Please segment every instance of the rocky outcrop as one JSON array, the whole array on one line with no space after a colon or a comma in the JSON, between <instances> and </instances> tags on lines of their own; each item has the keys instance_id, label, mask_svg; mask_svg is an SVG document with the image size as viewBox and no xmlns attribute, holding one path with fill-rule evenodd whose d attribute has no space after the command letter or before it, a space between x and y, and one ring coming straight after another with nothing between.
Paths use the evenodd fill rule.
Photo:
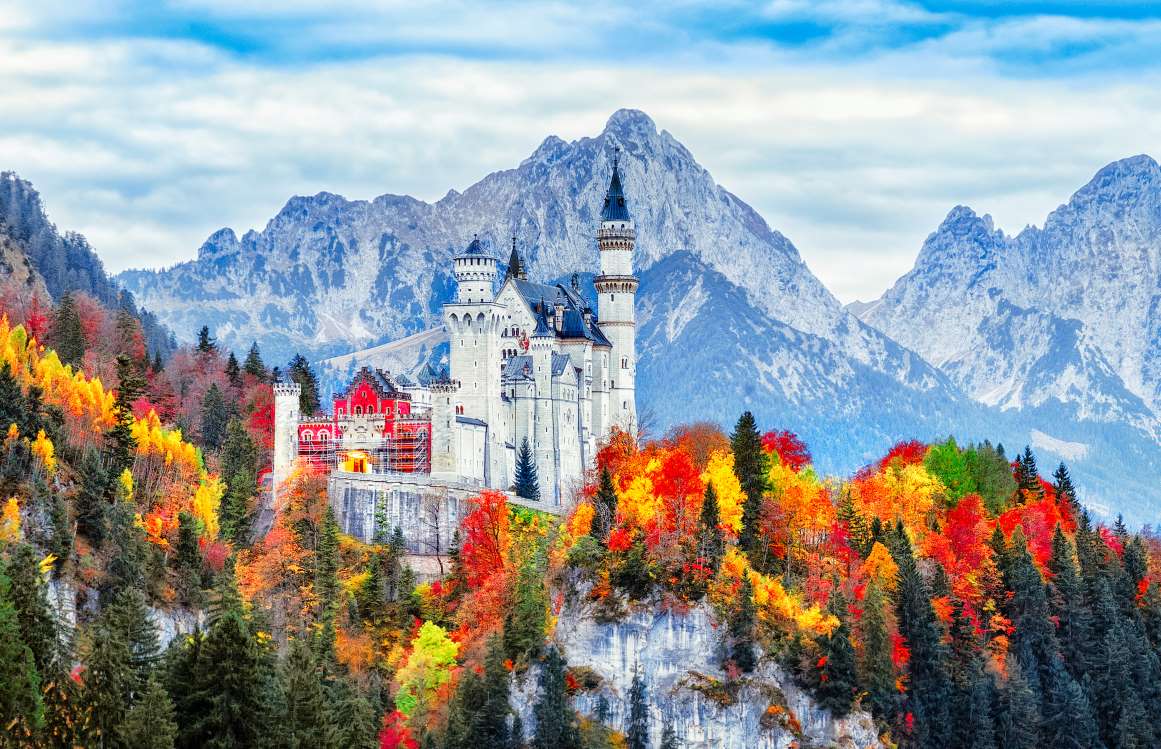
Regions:
<instances>
[{"instance_id":1,"label":"rocky outcrop","mask_svg":"<svg viewBox=\"0 0 1161 749\"><path fill-rule=\"evenodd\" d=\"M640 608L620 622L603 623L569 605L558 618L554 638L582 687L574 703L583 714L594 715L601 695L609 702L609 724L623 730L628 719L628 695L635 671L639 671L645 683L650 705L651 746L659 746L664 723L672 724L682 746L691 749L787 749L792 746L861 749L881 746L872 718L860 710L838 719L816 704L778 665L765 660L755 672L730 683L721 667L719 631L707 606L703 604L685 613ZM530 736L536 725L531 706L536 702L536 673L529 673L515 685L513 701Z\"/></svg>"}]
</instances>

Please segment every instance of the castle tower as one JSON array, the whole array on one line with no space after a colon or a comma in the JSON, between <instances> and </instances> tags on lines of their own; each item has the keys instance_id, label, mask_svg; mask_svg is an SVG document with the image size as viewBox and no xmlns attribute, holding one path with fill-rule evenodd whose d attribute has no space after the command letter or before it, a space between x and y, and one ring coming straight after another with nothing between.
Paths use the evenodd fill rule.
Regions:
<instances>
[{"instance_id":1,"label":"castle tower","mask_svg":"<svg viewBox=\"0 0 1161 749\"><path fill-rule=\"evenodd\" d=\"M506 307L495 303L494 285L497 274L497 260L487 253L478 238L474 238L465 251L454 258L454 273L457 283L456 301L443 306L445 326L449 335L450 378L459 383L459 389L451 404L462 406L462 415L483 421L488 426L484 460L485 483L490 486L507 486L509 480L505 455L505 443L508 432L507 415L502 398L501 377L502 355L501 332L505 322Z\"/></svg>"},{"instance_id":2,"label":"castle tower","mask_svg":"<svg viewBox=\"0 0 1161 749\"><path fill-rule=\"evenodd\" d=\"M597 233L600 256L600 274L593 280L598 296L598 326L612 345L608 367L609 383L609 420L611 426L618 426L635 436L637 431L635 396L636 353L635 348L635 296L639 282L633 271L632 261L636 235L634 225L627 207L619 173L618 161L615 155L612 176L601 213L601 225Z\"/></svg>"},{"instance_id":3,"label":"castle tower","mask_svg":"<svg viewBox=\"0 0 1161 749\"><path fill-rule=\"evenodd\" d=\"M544 317L551 312L545 301L541 300L535 307L536 327L530 338L530 351L536 388L533 410L533 424L530 442L536 462L541 501L558 506L561 502L559 480L559 429L554 417L552 384L553 374L553 337Z\"/></svg>"},{"instance_id":4,"label":"castle tower","mask_svg":"<svg viewBox=\"0 0 1161 749\"><path fill-rule=\"evenodd\" d=\"M454 479L458 474L459 469L455 429L455 413L454 400L459 387L457 382L442 378L432 382L430 386L432 401L432 441L431 472L433 476L446 479Z\"/></svg>"},{"instance_id":5,"label":"castle tower","mask_svg":"<svg viewBox=\"0 0 1161 749\"><path fill-rule=\"evenodd\" d=\"M298 429L300 418L300 405L301 385L293 382L276 382L273 386L275 401L274 425L275 432L272 475L274 496L277 497L279 486L291 475L298 452Z\"/></svg>"}]
</instances>

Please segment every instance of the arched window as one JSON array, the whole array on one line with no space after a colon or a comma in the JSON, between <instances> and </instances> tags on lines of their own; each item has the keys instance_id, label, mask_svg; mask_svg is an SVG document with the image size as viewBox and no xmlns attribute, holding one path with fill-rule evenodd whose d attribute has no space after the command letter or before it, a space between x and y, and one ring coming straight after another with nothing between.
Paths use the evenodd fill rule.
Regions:
<instances>
[{"instance_id":1,"label":"arched window","mask_svg":"<svg viewBox=\"0 0 1161 749\"><path fill-rule=\"evenodd\" d=\"M311 432L307 431L302 433L302 441L308 443L312 442L312 436L313 436Z\"/></svg>"},{"instance_id":2,"label":"arched window","mask_svg":"<svg viewBox=\"0 0 1161 749\"><path fill-rule=\"evenodd\" d=\"M354 412L356 416L360 416L363 414L363 410L362 406L356 406L354 410Z\"/></svg>"},{"instance_id":3,"label":"arched window","mask_svg":"<svg viewBox=\"0 0 1161 749\"><path fill-rule=\"evenodd\" d=\"M324 431L319 431L319 440L323 442L328 441L330 436L328 432Z\"/></svg>"}]
</instances>

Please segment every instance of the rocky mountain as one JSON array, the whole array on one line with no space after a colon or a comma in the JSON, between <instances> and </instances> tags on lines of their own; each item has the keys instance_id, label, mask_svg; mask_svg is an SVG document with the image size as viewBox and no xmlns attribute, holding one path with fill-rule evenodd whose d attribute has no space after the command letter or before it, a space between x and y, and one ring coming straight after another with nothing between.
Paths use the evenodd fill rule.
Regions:
<instances>
[{"instance_id":1,"label":"rocky mountain","mask_svg":"<svg viewBox=\"0 0 1161 749\"><path fill-rule=\"evenodd\" d=\"M27 280L32 287L38 283L46 298L56 299L68 292L84 292L111 309L122 305L140 319L149 351L167 355L176 345L171 333L148 310L139 308L131 294L125 294L118 283L106 273L99 257L83 235L69 231L62 232L49 220L40 196L31 183L10 172L0 172L0 243L6 264L18 266L13 276ZM29 280L28 272L36 278Z\"/></svg>"},{"instance_id":2,"label":"rocky mountain","mask_svg":"<svg viewBox=\"0 0 1161 749\"><path fill-rule=\"evenodd\" d=\"M1017 244L966 209L957 209L928 243L915 274L934 271L909 293L898 287L880 301L845 309L807 268L794 246L747 205L715 182L684 146L641 112L620 109L597 137L568 142L550 136L519 167L491 174L461 193L452 191L434 204L395 194L355 202L329 193L292 198L261 232L218 231L203 244L196 259L162 271L128 271L118 279L151 308L165 309L165 322L186 337L208 323L222 341L240 352L257 339L269 361L285 360L298 349L320 361L334 384L365 362L410 371L442 354L439 308L451 294L450 258L477 234L501 257L515 234L533 278L548 280L598 266L594 229L616 146L638 233L640 404L658 432L677 422L705 417L728 425L742 409L753 409L764 425L794 428L809 440L824 471L851 471L898 439L946 436L1038 445L1048 462L1071 460L1094 505L1104 504L1122 467L1116 452L1156 461L1155 372L1128 378L1133 358L1105 346L1103 336L1130 337L1156 320L1122 328L1078 325L1067 294L1086 280L1067 262L1060 267L1059 305L1043 306L1034 294L994 294L989 280ZM1138 204L1153 187L1147 181L1090 198L1088 212L1112 211L1104 223L1092 223L1093 237L1144 237L1157 220ZM1065 232L1052 222L1020 241L1046 257ZM1157 284L1155 249L1151 276L1145 275L1148 242L1140 239L1134 290ZM915 299L897 310L898 327L888 321L895 293ZM1141 480L1145 506L1158 501L1158 489ZM1110 300L1117 282L1111 280L1101 291ZM1031 262L1019 272L1028 277L1040 264ZM1112 474L1088 474L1090 464ZM1150 472L1161 479L1161 461Z\"/></svg>"},{"instance_id":3,"label":"rocky mountain","mask_svg":"<svg viewBox=\"0 0 1161 749\"><path fill-rule=\"evenodd\" d=\"M1014 237L995 229L990 218L959 205L925 242L913 268L877 301L860 310L860 317L941 369L971 398L1012 413L1025 423L1036 413L1044 431L1064 436L1067 442L1087 447L1090 443L1067 434L1100 435L1099 425L1109 425L1121 438L1156 444L1161 436L1161 165L1146 155L1109 164L1046 219L1043 228L1028 227ZM1139 469L1158 477L1161 463L1153 456Z\"/></svg>"}]
</instances>

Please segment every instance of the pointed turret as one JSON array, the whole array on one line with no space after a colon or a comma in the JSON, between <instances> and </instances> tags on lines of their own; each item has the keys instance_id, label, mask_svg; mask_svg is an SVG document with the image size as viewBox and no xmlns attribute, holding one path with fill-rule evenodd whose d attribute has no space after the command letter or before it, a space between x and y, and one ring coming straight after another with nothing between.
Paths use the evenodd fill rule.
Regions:
<instances>
[{"instance_id":1,"label":"pointed turret","mask_svg":"<svg viewBox=\"0 0 1161 749\"><path fill-rule=\"evenodd\" d=\"M517 249L516 237L512 236L512 248L510 256L506 278L514 278L520 280L527 280L527 275L524 265Z\"/></svg>"},{"instance_id":2,"label":"pointed turret","mask_svg":"<svg viewBox=\"0 0 1161 749\"><path fill-rule=\"evenodd\" d=\"M604 202L601 214L602 221L631 221L625 198L619 173L619 159L615 154L611 179Z\"/></svg>"}]
</instances>

